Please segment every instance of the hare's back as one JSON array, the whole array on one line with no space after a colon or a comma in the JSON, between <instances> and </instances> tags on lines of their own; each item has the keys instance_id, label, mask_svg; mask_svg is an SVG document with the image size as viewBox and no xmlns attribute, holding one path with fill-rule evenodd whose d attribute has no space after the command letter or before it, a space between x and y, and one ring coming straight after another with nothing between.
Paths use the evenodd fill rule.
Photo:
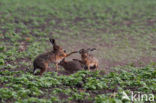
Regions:
<instances>
[{"instance_id":1,"label":"hare's back","mask_svg":"<svg viewBox=\"0 0 156 103\"><path fill-rule=\"evenodd\" d=\"M36 57L37 58L33 61L36 62L48 62L56 60L55 59L55 55L53 53L49 52L45 53L44 53Z\"/></svg>"},{"instance_id":2,"label":"hare's back","mask_svg":"<svg viewBox=\"0 0 156 103\"><path fill-rule=\"evenodd\" d=\"M76 61L69 61L67 64L67 69L69 69L71 71L77 71L83 69L83 66L80 62Z\"/></svg>"}]
</instances>

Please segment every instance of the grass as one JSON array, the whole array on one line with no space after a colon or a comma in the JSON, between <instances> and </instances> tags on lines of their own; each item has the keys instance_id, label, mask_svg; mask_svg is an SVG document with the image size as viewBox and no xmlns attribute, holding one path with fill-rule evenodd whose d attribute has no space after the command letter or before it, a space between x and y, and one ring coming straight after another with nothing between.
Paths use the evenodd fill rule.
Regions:
<instances>
[{"instance_id":1,"label":"grass","mask_svg":"<svg viewBox=\"0 0 156 103\"><path fill-rule=\"evenodd\" d=\"M0 72L0 81L1 85L0 94L0 99L2 103L8 102L13 103L11 102L20 103L31 103L35 102L42 103L52 103L54 102L59 103L70 102L81 102L79 103L86 102L91 102L100 103L104 102L115 103L130 103L131 101L122 98L122 91L126 92L130 97L131 95L131 91L134 91L135 93L139 92L145 94L153 93L154 95L156 90L154 80L155 82L155 73L156 73L155 69L149 66L143 68L125 67L127 69L124 69L116 68L116 72L110 72L110 73L106 75L100 74L100 72L98 71L92 72L84 71L80 71L76 73L69 76L63 75L58 75L55 71L54 73L50 72L46 73L45 75L41 77L32 75L32 74L22 71L10 72L9 70L5 70ZM128 68L129 72L126 72Z\"/></svg>"},{"instance_id":2,"label":"grass","mask_svg":"<svg viewBox=\"0 0 156 103\"><path fill-rule=\"evenodd\" d=\"M42 52L46 49L51 47L44 48L47 44L48 37L52 36L58 39L58 43L68 50L86 48L91 47L95 47L99 50L95 54L99 59L103 63L107 65L101 65L101 68L105 68L110 65L103 61L109 61L113 67L114 62L121 62L127 61L126 64L130 64L135 62L139 60L145 64L149 64L143 61L142 58L150 58L151 62L155 61L156 56L155 49L155 26L155 17L156 15L154 11L156 3L154 0L146 1L148 0L140 1L142 0L133 1L113 0L111 1L107 0L103 1L99 0L96 1L92 0L88 2L87 0L74 0L76 1L69 0L65 1L61 0L59 1L55 0L51 1L46 0L44 1L28 1L28 2L17 0L12 1L2 0L0 10L1 17L0 22L1 28L0 26L1 41L2 47L8 48L6 50L14 48L18 49L22 42L26 51L22 52L27 55L29 51L30 55L26 56L23 55L23 58L32 58L27 62L31 62L37 54ZM34 45L41 47L35 48L35 53L33 49ZM27 47L28 48L32 49L27 51ZM30 57L32 53L34 57Z\"/></svg>"},{"instance_id":3,"label":"grass","mask_svg":"<svg viewBox=\"0 0 156 103\"><path fill-rule=\"evenodd\" d=\"M156 11L156 0L131 0L127 1L123 0L55 0L12 0L1 0L0 3L0 69L1 73L9 73L9 80L17 73L18 76L14 76L18 79L23 78L27 80L30 84L33 83L29 77L35 78L34 81L38 81L42 78L46 79L46 76L51 79L55 79L60 82L53 74L45 73L45 76L41 77L36 77L30 74L29 71L32 71L32 62L36 56L52 48L48 39L52 36L57 39L57 43L61 45L65 49L69 52L73 50L78 50L82 48L96 47L98 50L92 53L99 59L100 63L100 69L108 73L118 66L122 69L122 66L129 66L135 69L144 67L145 69L147 64L152 66L149 68L155 68L156 64L156 41L156 22ZM1 88L2 92L6 90L9 96L4 99L0 96L0 100L5 102L10 100L6 98L11 98L11 102L17 100L21 102L24 98L27 103L30 96L30 101L34 101L39 100L36 98L47 99L48 99L48 95L45 91L46 88L42 87L41 92L38 85L34 87L37 91L38 95L29 96L28 94L32 94L28 88L23 85L25 84L18 83L22 87L26 94L26 97L18 97L21 94L16 94L14 87L10 86L12 84L16 85L16 83L11 80L9 87L5 85L9 84L1 80L0 83L4 83L4 87ZM98 94L101 96L92 96L92 91L82 92L82 95L76 94L76 97L68 97L71 98L75 98L70 101L78 102L76 98L80 98L84 95L90 95L86 98L90 97L94 99L92 100L99 103L105 98L109 99L111 97L106 95L110 93L101 94L104 93ZM94 83L99 82L103 84L103 81L99 80L100 81L93 80L93 84L85 84L91 87ZM69 59L74 58L79 58L80 56L76 54L70 57ZM69 90L73 94L77 93L77 89L75 90ZM52 95L49 96L54 100L58 100ZM7 74L3 74L2 78L7 78ZM61 84L62 88L60 86L61 92L64 87L64 84ZM62 78L70 78L70 76L63 76ZM152 88L148 88L148 91L151 92ZM133 70L131 74L136 75ZM114 97L120 100L122 99L118 97ZM25 71L28 71L28 73L24 74ZM102 86L101 90L103 90L104 86ZM17 97L11 96L12 95L16 95ZM86 89L85 86L81 88ZM127 72L124 73L128 76ZM51 86L53 84L47 84ZM110 92L111 95L114 92ZM39 94L42 94L41 98ZM45 98L44 98L43 94L45 94ZM148 69L153 71L155 73L152 69ZM106 78L102 76L101 78ZM99 102L96 100L101 100ZM106 77L110 75L108 74ZM104 90L105 92L108 90ZM118 91L115 92L119 93ZM113 101L117 100L110 100Z\"/></svg>"}]
</instances>

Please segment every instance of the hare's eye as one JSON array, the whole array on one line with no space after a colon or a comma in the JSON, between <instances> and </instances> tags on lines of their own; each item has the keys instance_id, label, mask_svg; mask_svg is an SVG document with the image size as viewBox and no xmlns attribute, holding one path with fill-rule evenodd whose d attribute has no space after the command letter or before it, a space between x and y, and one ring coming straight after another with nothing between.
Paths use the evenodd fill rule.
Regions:
<instances>
[{"instance_id":1,"label":"hare's eye","mask_svg":"<svg viewBox=\"0 0 156 103\"><path fill-rule=\"evenodd\" d=\"M66 53L66 50L63 51Z\"/></svg>"}]
</instances>

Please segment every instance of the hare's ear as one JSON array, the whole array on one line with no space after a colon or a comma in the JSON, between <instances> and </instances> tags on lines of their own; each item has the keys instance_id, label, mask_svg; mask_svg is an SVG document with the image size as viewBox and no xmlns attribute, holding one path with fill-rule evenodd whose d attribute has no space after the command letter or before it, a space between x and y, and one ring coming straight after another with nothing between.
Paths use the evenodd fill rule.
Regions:
<instances>
[{"instance_id":1,"label":"hare's ear","mask_svg":"<svg viewBox=\"0 0 156 103\"><path fill-rule=\"evenodd\" d=\"M80 49L79 52L79 53L83 53L81 52L84 51L84 49Z\"/></svg>"},{"instance_id":2,"label":"hare's ear","mask_svg":"<svg viewBox=\"0 0 156 103\"><path fill-rule=\"evenodd\" d=\"M89 48L87 49L86 50L86 51L90 51L92 49Z\"/></svg>"},{"instance_id":3,"label":"hare's ear","mask_svg":"<svg viewBox=\"0 0 156 103\"><path fill-rule=\"evenodd\" d=\"M92 48L92 49L89 50L92 51L96 50L96 48Z\"/></svg>"},{"instance_id":4,"label":"hare's ear","mask_svg":"<svg viewBox=\"0 0 156 103\"><path fill-rule=\"evenodd\" d=\"M49 39L53 46L54 44L55 46L55 39L49 38Z\"/></svg>"}]
</instances>

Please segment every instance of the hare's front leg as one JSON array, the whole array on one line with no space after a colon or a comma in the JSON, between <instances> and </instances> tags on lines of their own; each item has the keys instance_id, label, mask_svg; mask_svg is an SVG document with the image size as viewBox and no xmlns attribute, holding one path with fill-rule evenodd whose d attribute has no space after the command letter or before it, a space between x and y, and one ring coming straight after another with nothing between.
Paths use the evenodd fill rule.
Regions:
<instances>
[{"instance_id":1,"label":"hare's front leg","mask_svg":"<svg viewBox=\"0 0 156 103\"><path fill-rule=\"evenodd\" d=\"M96 70L99 70L98 65L96 65Z\"/></svg>"},{"instance_id":2,"label":"hare's front leg","mask_svg":"<svg viewBox=\"0 0 156 103\"><path fill-rule=\"evenodd\" d=\"M90 66L87 66L89 71L90 71Z\"/></svg>"},{"instance_id":3,"label":"hare's front leg","mask_svg":"<svg viewBox=\"0 0 156 103\"><path fill-rule=\"evenodd\" d=\"M58 71L58 63L56 63L56 71Z\"/></svg>"}]
</instances>

